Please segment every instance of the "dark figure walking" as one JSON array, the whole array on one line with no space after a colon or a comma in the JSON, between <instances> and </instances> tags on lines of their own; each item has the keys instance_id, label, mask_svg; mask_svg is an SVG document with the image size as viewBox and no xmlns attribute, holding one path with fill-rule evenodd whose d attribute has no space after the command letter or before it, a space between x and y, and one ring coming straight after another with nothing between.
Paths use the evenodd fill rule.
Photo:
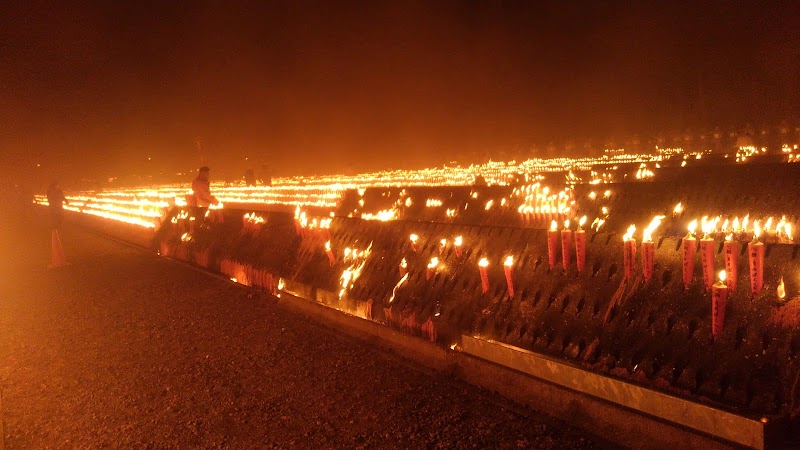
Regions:
<instances>
[{"instance_id":1,"label":"dark figure walking","mask_svg":"<svg viewBox=\"0 0 800 450\"><path fill-rule=\"evenodd\" d=\"M47 194L51 224L51 228L55 230L59 229L63 221L63 203L69 204L68 200L66 199L62 190L57 181L53 181L48 188Z\"/></svg>"},{"instance_id":2,"label":"dark figure walking","mask_svg":"<svg viewBox=\"0 0 800 450\"><path fill-rule=\"evenodd\" d=\"M68 202L57 181L53 181L47 189L48 206L51 222L51 261L50 268L57 268L67 266L68 264L64 255L58 231L63 221L63 204Z\"/></svg>"}]
</instances>

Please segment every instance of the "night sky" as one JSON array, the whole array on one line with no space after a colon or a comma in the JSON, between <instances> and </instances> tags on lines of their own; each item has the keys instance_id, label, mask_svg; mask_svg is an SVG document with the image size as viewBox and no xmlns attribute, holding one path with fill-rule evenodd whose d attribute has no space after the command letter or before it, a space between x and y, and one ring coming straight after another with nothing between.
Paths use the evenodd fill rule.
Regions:
<instances>
[{"instance_id":1,"label":"night sky","mask_svg":"<svg viewBox=\"0 0 800 450\"><path fill-rule=\"evenodd\" d=\"M586 7L578 2L498 1L261 1L243 2L161 1L45 2L15 0L0 2L0 158L12 178L43 174L68 178L186 171L204 160L212 167L212 175L240 174L248 167L269 164L276 174L320 173L427 165L555 141L722 126L770 123L796 118L800 104L800 3L740 2L599 2Z\"/></svg>"}]
</instances>

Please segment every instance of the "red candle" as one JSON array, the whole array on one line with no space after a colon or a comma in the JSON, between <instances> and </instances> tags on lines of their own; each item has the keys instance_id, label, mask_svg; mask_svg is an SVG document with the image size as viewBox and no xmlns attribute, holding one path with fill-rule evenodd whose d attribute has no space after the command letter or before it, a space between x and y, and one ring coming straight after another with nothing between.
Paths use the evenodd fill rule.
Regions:
<instances>
[{"instance_id":1,"label":"red candle","mask_svg":"<svg viewBox=\"0 0 800 450\"><path fill-rule=\"evenodd\" d=\"M582 272L585 266L586 246L586 235L585 231L581 228L586 220L586 216L583 216L579 222L578 228L574 235L575 239L576 257L576 263L578 273Z\"/></svg>"},{"instance_id":2,"label":"red candle","mask_svg":"<svg viewBox=\"0 0 800 450\"><path fill-rule=\"evenodd\" d=\"M654 256L655 246L652 239L652 233L666 216L660 215L655 217L643 232L642 247L642 265L644 278L649 281L652 277L654 264Z\"/></svg>"},{"instance_id":3,"label":"red candle","mask_svg":"<svg viewBox=\"0 0 800 450\"><path fill-rule=\"evenodd\" d=\"M325 242L325 251L327 256L329 260L330 266L333 266L335 263L335 257L332 251L330 241Z\"/></svg>"},{"instance_id":4,"label":"red candle","mask_svg":"<svg viewBox=\"0 0 800 450\"><path fill-rule=\"evenodd\" d=\"M732 234L729 234L726 239L723 245L724 260L726 273L727 273L727 285L731 291L735 290L738 276L738 269L739 247L738 242L732 240Z\"/></svg>"},{"instance_id":5,"label":"red candle","mask_svg":"<svg viewBox=\"0 0 800 450\"><path fill-rule=\"evenodd\" d=\"M642 250L642 263L644 279L649 281L652 277L654 264L654 255L655 245L651 240L647 242L642 242L641 246Z\"/></svg>"},{"instance_id":6,"label":"red candle","mask_svg":"<svg viewBox=\"0 0 800 450\"><path fill-rule=\"evenodd\" d=\"M462 248L463 240L462 236L456 236L454 239L454 248L456 256L459 257L462 255Z\"/></svg>"},{"instance_id":7,"label":"red candle","mask_svg":"<svg viewBox=\"0 0 800 450\"><path fill-rule=\"evenodd\" d=\"M748 249L750 272L751 291L755 296L760 292L763 286L763 278L764 260L765 248L763 243L758 240L758 236L760 235L760 229L756 221L755 227L756 231L755 231L753 240L748 244Z\"/></svg>"},{"instance_id":8,"label":"red candle","mask_svg":"<svg viewBox=\"0 0 800 450\"><path fill-rule=\"evenodd\" d=\"M562 258L562 266L565 272L569 269L571 259L571 255L573 244L573 232L568 229L569 225L569 220L564 221L564 228L561 232Z\"/></svg>"},{"instance_id":9,"label":"red candle","mask_svg":"<svg viewBox=\"0 0 800 450\"><path fill-rule=\"evenodd\" d=\"M714 283L714 240L706 234L700 241L700 250L704 284L707 290L711 289L711 288Z\"/></svg>"},{"instance_id":10,"label":"red candle","mask_svg":"<svg viewBox=\"0 0 800 450\"><path fill-rule=\"evenodd\" d=\"M507 283L507 286L509 297L514 297L513 270L513 256L508 256L504 262L504 270Z\"/></svg>"},{"instance_id":11,"label":"red candle","mask_svg":"<svg viewBox=\"0 0 800 450\"><path fill-rule=\"evenodd\" d=\"M719 281L712 285L712 336L715 340L720 335L724 327L725 312L729 290L725 283L726 275L726 271L722 270L719 275Z\"/></svg>"},{"instance_id":12,"label":"red candle","mask_svg":"<svg viewBox=\"0 0 800 450\"><path fill-rule=\"evenodd\" d=\"M634 276L635 270L636 244L636 240L632 237L635 230L635 225L631 225L628 229L627 233L623 236L624 248L624 266L626 279L630 279Z\"/></svg>"},{"instance_id":13,"label":"red candle","mask_svg":"<svg viewBox=\"0 0 800 450\"><path fill-rule=\"evenodd\" d=\"M549 263L550 269L554 268L557 262L557 250L559 234L557 229L557 225L556 221L552 221L550 230L547 231L548 254L549 258Z\"/></svg>"},{"instance_id":14,"label":"red candle","mask_svg":"<svg viewBox=\"0 0 800 450\"><path fill-rule=\"evenodd\" d=\"M437 257L433 257L430 262L427 266L426 276L426 280L430 280L431 276L432 277L436 270L439 264L439 260Z\"/></svg>"},{"instance_id":15,"label":"red candle","mask_svg":"<svg viewBox=\"0 0 800 450\"><path fill-rule=\"evenodd\" d=\"M484 294L488 292L489 288L489 284L487 268L489 264L487 258L481 258L478 264L482 287L482 293Z\"/></svg>"},{"instance_id":16,"label":"red candle","mask_svg":"<svg viewBox=\"0 0 800 450\"><path fill-rule=\"evenodd\" d=\"M695 220L689 224L689 231L687 235L683 240L682 245L683 261L682 259L683 267L683 278L684 286L688 289L693 279L694 266L695 262L694 262L696 251L696 240L693 235L697 225L697 221Z\"/></svg>"}]
</instances>

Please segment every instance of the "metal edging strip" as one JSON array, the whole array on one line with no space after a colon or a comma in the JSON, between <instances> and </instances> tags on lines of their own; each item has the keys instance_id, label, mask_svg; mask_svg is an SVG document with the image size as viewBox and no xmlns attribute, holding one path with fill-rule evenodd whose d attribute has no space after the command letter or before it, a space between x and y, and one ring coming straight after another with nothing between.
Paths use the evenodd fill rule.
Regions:
<instances>
[{"instance_id":1,"label":"metal edging strip","mask_svg":"<svg viewBox=\"0 0 800 450\"><path fill-rule=\"evenodd\" d=\"M461 347L465 353L511 368L546 381L641 412L712 435L737 444L759 449L763 449L765 444L764 423L728 412L686 400L609 377L593 373L538 354L501 343L463 335Z\"/></svg>"}]
</instances>

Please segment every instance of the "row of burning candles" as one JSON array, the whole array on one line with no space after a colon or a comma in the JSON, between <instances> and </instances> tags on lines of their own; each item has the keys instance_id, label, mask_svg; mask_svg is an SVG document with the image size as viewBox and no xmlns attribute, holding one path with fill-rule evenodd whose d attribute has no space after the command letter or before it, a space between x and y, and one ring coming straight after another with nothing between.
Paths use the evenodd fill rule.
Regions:
<instances>
[{"instance_id":1,"label":"row of burning candles","mask_svg":"<svg viewBox=\"0 0 800 450\"><path fill-rule=\"evenodd\" d=\"M715 240L706 233L699 240L704 286L712 293L712 335L715 339L722 331L728 294L735 289L738 276L739 243L728 238L723 245L725 268L719 275L719 281L714 282L714 260ZM583 217L575 231L569 229L569 221L565 222L564 229L558 230L553 226L547 233L548 262L551 270L557 266L559 253L561 253L562 269L568 270L572 261L573 249L578 272L582 272L585 267L586 249L586 234L582 227L586 221ZM761 230L756 220L753 240L748 245L751 291L756 296L763 288L763 278L765 247L759 240ZM646 281L652 279L655 248L652 235L666 216L656 216L642 233L641 254L643 275ZM698 240L694 233L698 221L693 221L689 226L689 234L682 240L683 268L683 281L686 289L693 281ZM625 278L631 279L635 276L636 242L633 236L636 228L632 225L623 237ZM514 297L513 255L505 256L503 264L508 294ZM478 262L482 293L489 291L488 267L490 263L486 257L481 257ZM430 279L440 266L439 257L434 256L427 265L426 279ZM456 256L462 256L463 236L456 236L453 240L453 246ZM336 259L329 241L324 246L331 265L335 264ZM345 261L359 258L359 253L348 248L345 252ZM399 266L403 281L407 278L407 262L404 257ZM419 236L410 234L411 249L416 252ZM443 253L448 243L447 239L441 239L438 249L439 254ZM778 290L779 296L785 296L782 282ZM709 231L714 229L704 222L705 229Z\"/></svg>"},{"instance_id":2,"label":"row of burning candles","mask_svg":"<svg viewBox=\"0 0 800 450\"><path fill-rule=\"evenodd\" d=\"M683 266L683 281L686 288L692 283L698 242L703 270L704 285L710 290L714 282L714 265L715 241L714 237L715 221L708 221L702 218L702 235L696 233L698 221L694 219L688 226L688 233L682 240ZM758 221L755 221L751 240L748 245L748 253L750 260L750 277L752 294L757 295L763 287L764 243L760 240L763 230ZM652 238L652 234L666 216L656 216L642 233L641 251L644 279L649 280L652 276L655 245ZM734 235L732 231L726 235L723 244L724 263L728 276L727 286L735 290L738 273L739 241L733 239ZM629 278L634 275L636 250L635 225L631 225L623 237L625 274ZM782 227L784 235L792 236L789 225L787 221ZM740 237L745 234L746 227L734 228Z\"/></svg>"},{"instance_id":3,"label":"row of burning candles","mask_svg":"<svg viewBox=\"0 0 800 450\"><path fill-rule=\"evenodd\" d=\"M686 290L692 284L695 270L698 241L703 278L703 284L707 291L711 291L712 313L712 338L717 339L724 327L725 312L729 294L737 287L739 259L739 242L733 239L733 233L728 234L723 243L723 256L725 269L720 271L718 281L714 280L715 266L714 257L716 242L712 235L716 227L715 222L702 218L702 237L696 234L697 220L692 221L688 227L688 233L682 240L682 280ZM764 275L765 244L759 240L762 232L759 222L755 220L752 240L748 244L747 249L749 268L750 291L753 296L759 295L763 287ZM644 231L641 245L643 274L646 281L652 277L655 245L652 239L652 233L665 217L657 215ZM633 277L635 271L636 241L633 237L635 226L631 225L623 237L625 278ZM781 299L786 296L782 279L777 294ZM791 238L791 230L787 222L782 229ZM732 230L743 233L747 228L746 224L740 229L735 225ZM780 230L784 222L783 218L776 230ZM727 227L723 225L723 231L731 231Z\"/></svg>"}]
</instances>

